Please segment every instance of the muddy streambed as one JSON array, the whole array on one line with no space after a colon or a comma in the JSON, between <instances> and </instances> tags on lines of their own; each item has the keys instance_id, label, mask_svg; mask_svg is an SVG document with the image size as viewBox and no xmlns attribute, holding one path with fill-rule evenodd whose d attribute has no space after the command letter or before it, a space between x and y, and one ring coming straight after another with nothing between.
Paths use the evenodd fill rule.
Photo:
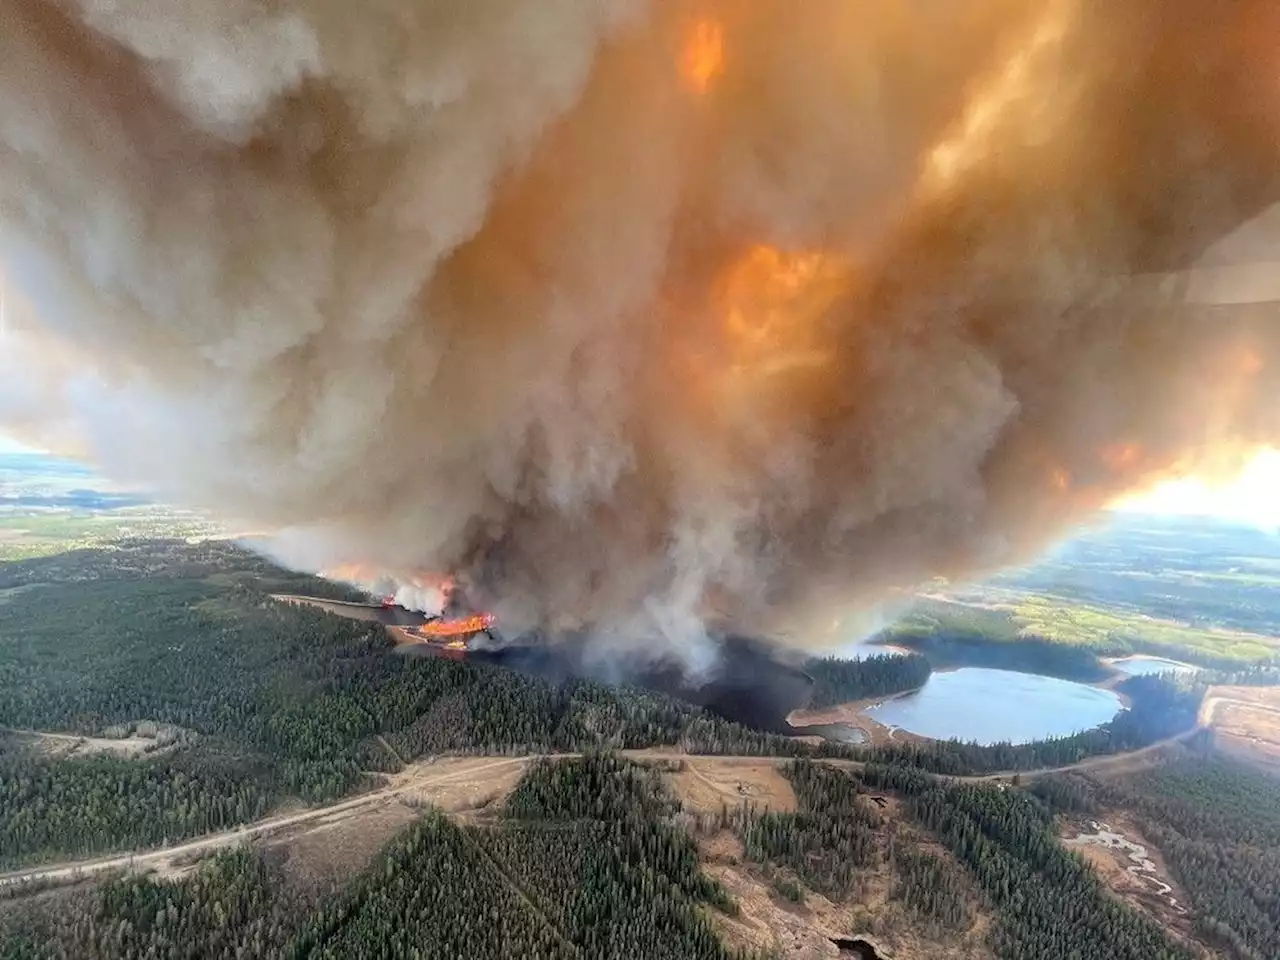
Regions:
<instances>
[{"instance_id":1,"label":"muddy streambed","mask_svg":"<svg viewBox=\"0 0 1280 960\"><path fill-rule=\"evenodd\" d=\"M1173 887L1160 877L1158 867L1148 853L1146 846L1131 840L1105 822L1090 820L1087 825L1092 832L1082 832L1075 837L1063 839L1064 845L1071 847L1098 846L1123 854L1128 861L1125 868L1128 873L1139 880L1144 887L1167 903L1169 907L1179 914L1185 914L1186 910L1173 895Z\"/></svg>"}]
</instances>

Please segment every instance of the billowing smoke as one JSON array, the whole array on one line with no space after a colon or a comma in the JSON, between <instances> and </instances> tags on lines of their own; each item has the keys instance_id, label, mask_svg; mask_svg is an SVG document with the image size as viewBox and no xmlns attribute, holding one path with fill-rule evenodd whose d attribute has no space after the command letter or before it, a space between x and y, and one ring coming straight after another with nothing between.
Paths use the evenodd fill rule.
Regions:
<instances>
[{"instance_id":1,"label":"billowing smoke","mask_svg":"<svg viewBox=\"0 0 1280 960\"><path fill-rule=\"evenodd\" d=\"M586 623L619 642L683 646L712 617L814 640L836 612L871 608L898 587L1018 560L1125 489L1280 439L1276 310L1247 288L1268 278L1205 250L1280 199L1280 19L1271 0L803 0L377 0L0 0L0 265L8 313L0 351L0 423L96 457L113 474L279 533L279 549L295 564L363 563L396 576L452 572L509 627Z\"/></svg>"}]
</instances>

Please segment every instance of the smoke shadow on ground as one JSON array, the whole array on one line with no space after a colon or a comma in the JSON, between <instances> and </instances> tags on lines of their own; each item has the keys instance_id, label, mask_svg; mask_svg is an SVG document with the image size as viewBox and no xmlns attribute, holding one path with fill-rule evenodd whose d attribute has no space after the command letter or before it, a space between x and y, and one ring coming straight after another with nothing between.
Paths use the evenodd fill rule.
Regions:
<instances>
[{"instance_id":1,"label":"smoke shadow on ground","mask_svg":"<svg viewBox=\"0 0 1280 960\"><path fill-rule=\"evenodd\" d=\"M494 664L558 684L578 677L613 684L626 683L693 703L724 719L768 732L793 735L799 732L787 723L786 716L807 701L814 682L798 665L786 662L767 642L734 634L713 639L719 650L714 665L699 677L690 677L676 659L654 662L628 658L626 651L604 658L585 635L568 635L551 639L535 634L514 640L501 648L469 650L468 661ZM404 648L408 655L433 655L429 649Z\"/></svg>"}]
</instances>

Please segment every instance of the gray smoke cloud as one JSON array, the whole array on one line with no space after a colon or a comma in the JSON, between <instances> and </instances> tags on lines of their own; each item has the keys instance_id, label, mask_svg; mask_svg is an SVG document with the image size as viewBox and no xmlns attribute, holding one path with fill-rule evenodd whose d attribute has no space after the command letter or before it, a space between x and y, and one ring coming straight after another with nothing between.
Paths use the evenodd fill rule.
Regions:
<instances>
[{"instance_id":1,"label":"gray smoke cloud","mask_svg":"<svg viewBox=\"0 0 1280 960\"><path fill-rule=\"evenodd\" d=\"M836 613L867 610L923 577L964 574L1020 559L1121 492L1173 470L1234 459L1279 437L1275 308L1218 291L1206 249L1279 200L1280 58L1273 47L1280 17L1264 0L989 0L982 2L792 0L385 0L357 5L320 0L0 0L0 268L8 312L0 353L0 423L100 461L111 474L274 532L281 556L316 570L350 562L423 589L447 572L510 627L589 623L618 643L686 648L710 617L815 643Z\"/></svg>"}]
</instances>

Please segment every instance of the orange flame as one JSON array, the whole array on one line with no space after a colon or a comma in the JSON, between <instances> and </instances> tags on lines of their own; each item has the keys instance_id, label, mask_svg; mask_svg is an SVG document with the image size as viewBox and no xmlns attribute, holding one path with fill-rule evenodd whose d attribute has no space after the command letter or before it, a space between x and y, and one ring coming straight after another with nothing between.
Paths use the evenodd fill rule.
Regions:
<instances>
[{"instance_id":1,"label":"orange flame","mask_svg":"<svg viewBox=\"0 0 1280 960\"><path fill-rule=\"evenodd\" d=\"M1141 464L1143 456L1142 448L1138 444L1130 443L1117 443L1104 446L1099 452L1100 458L1107 467L1115 473L1125 473L1130 471Z\"/></svg>"},{"instance_id":2,"label":"orange flame","mask_svg":"<svg viewBox=\"0 0 1280 960\"><path fill-rule=\"evenodd\" d=\"M689 31L682 56L681 71L686 83L693 92L704 95L709 89L712 83L724 70L724 38L722 25L715 20L703 19L693 23Z\"/></svg>"},{"instance_id":3,"label":"orange flame","mask_svg":"<svg viewBox=\"0 0 1280 960\"><path fill-rule=\"evenodd\" d=\"M418 629L423 636L430 638L458 637L481 632L490 628L495 624L496 618L490 614L480 614L467 617L451 619L440 619L427 622Z\"/></svg>"}]
</instances>

